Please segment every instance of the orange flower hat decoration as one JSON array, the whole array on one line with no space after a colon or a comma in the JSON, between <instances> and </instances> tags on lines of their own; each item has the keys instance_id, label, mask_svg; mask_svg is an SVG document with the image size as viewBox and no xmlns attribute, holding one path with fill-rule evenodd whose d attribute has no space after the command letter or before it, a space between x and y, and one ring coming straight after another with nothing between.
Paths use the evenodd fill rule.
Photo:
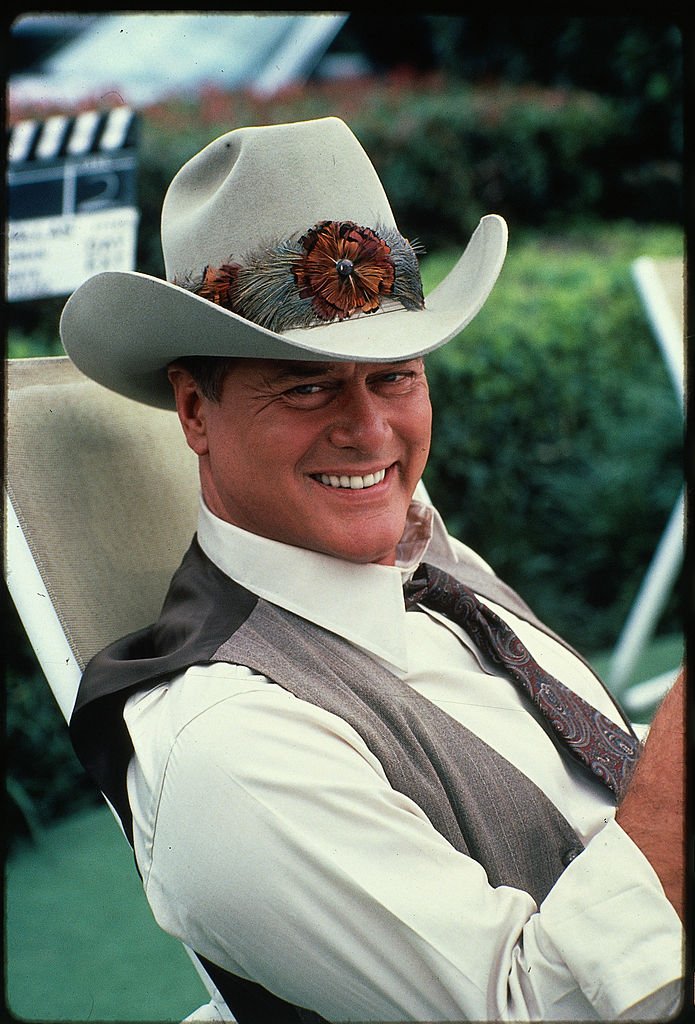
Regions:
<instances>
[{"instance_id":1,"label":"orange flower hat decoration","mask_svg":"<svg viewBox=\"0 0 695 1024\"><path fill-rule=\"evenodd\" d=\"M325 221L308 231L301 240L305 253L294 271L301 298L311 297L317 316L323 320L344 319L359 311L370 314L380 308L380 296L392 294L396 270L390 258L390 247L370 229L350 222Z\"/></svg>"},{"instance_id":2,"label":"orange flower hat decoration","mask_svg":"<svg viewBox=\"0 0 695 1024\"><path fill-rule=\"evenodd\" d=\"M176 282L204 298L264 327L280 332L298 327L307 327L378 311L384 298L395 300L407 309L420 309L425 306L417 258L422 249L417 243L412 244L394 229L361 227L352 221L327 221L317 224L300 237L271 246L246 258L243 263L229 262L217 267L206 266L199 280Z\"/></svg>"}]
</instances>

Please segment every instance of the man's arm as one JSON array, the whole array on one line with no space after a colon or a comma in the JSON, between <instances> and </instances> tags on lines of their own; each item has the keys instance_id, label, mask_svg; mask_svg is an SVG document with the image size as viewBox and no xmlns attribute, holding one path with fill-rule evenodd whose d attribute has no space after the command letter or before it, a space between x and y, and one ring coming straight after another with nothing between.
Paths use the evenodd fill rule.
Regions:
<instances>
[{"instance_id":1,"label":"man's arm","mask_svg":"<svg viewBox=\"0 0 695 1024\"><path fill-rule=\"evenodd\" d=\"M359 735L343 720L236 666L218 664L190 669L182 679L128 706L126 719L140 757L131 768L130 783L136 823L138 857L151 906L161 926L233 973L252 976L267 988L332 1020L472 1020L614 1019L658 993L654 1015L666 1019L677 1005L682 937L676 914L664 896L656 873L626 833L611 820L568 867L539 909L521 889L490 886L481 865L450 847L418 807L389 786L380 765ZM153 735L170 737L164 758L151 756Z\"/></svg>"},{"instance_id":2,"label":"man's arm","mask_svg":"<svg viewBox=\"0 0 695 1024\"><path fill-rule=\"evenodd\" d=\"M667 695L654 718L645 747L627 794L618 809L616 820L646 856L662 882L666 895L684 921L685 823L685 689L684 672L676 683Z\"/></svg>"}]
</instances>

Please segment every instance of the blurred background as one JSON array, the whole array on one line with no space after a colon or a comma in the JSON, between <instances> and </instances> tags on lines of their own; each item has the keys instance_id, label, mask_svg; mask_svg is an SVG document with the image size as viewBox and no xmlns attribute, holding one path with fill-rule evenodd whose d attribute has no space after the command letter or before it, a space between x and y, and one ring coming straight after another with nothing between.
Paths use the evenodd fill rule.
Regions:
<instances>
[{"instance_id":1,"label":"blurred background","mask_svg":"<svg viewBox=\"0 0 695 1024\"><path fill-rule=\"evenodd\" d=\"M435 413L433 451L424 482L452 532L481 553L551 626L587 655L610 683L615 651L683 484L683 409L631 272L636 258L683 259L683 32L678 22L659 17L310 14L114 14L20 16L7 32L9 270L7 281L8 356L62 355L57 322L66 297L89 272L55 250L56 220L77 214L120 267L163 276L158 224L163 195L175 171L207 142L232 128L335 114L344 118L366 148L386 188L401 232L426 246L422 267L426 293L447 273L484 213L500 212L510 224L510 250L500 280L483 310L458 341L428 357L428 369ZM63 722L8 599L6 619L8 844L6 1001L12 1014L30 1020L175 1020L206 998L183 952L152 924L124 841L72 756ZM672 670L683 657L681 558L675 553L664 594L628 676L613 680L616 691ZM109 167L115 190L108 205L88 191L95 154ZM70 173L84 188L66 211L64 185ZM658 692L633 709L635 719L649 721Z\"/></svg>"}]
</instances>

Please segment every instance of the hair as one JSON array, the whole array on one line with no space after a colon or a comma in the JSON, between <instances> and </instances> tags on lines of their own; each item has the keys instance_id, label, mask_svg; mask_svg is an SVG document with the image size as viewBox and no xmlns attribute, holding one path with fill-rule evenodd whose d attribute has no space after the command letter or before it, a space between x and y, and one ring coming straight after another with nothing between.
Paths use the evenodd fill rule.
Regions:
<instances>
[{"instance_id":1,"label":"hair","mask_svg":"<svg viewBox=\"0 0 695 1024\"><path fill-rule=\"evenodd\" d=\"M175 359L174 364L181 366L189 372L194 379L204 397L211 401L220 402L223 382L232 365L236 361L234 357L200 356L187 356Z\"/></svg>"}]
</instances>

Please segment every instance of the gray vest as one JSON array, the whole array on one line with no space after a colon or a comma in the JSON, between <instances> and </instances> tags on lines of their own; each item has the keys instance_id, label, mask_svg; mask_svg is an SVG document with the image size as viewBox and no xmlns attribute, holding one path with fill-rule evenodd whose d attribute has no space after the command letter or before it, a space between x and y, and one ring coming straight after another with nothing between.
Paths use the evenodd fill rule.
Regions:
<instances>
[{"instance_id":1,"label":"gray vest","mask_svg":"<svg viewBox=\"0 0 695 1024\"><path fill-rule=\"evenodd\" d=\"M132 842L132 819L127 799L126 768L133 751L121 713L129 695L196 664L223 661L247 665L300 698L333 713L353 726L380 762L391 786L418 804L434 826L454 848L482 863L493 886L506 885L524 889L540 904L566 866L583 847L564 817L531 781L482 740L366 654L343 639L250 593L221 572L203 553L195 538L172 583L158 623L116 642L94 658L86 668L71 721L71 734L77 754L117 811ZM551 633L508 586L473 563L453 563L443 535L435 535L426 557L487 597Z\"/></svg>"}]
</instances>

